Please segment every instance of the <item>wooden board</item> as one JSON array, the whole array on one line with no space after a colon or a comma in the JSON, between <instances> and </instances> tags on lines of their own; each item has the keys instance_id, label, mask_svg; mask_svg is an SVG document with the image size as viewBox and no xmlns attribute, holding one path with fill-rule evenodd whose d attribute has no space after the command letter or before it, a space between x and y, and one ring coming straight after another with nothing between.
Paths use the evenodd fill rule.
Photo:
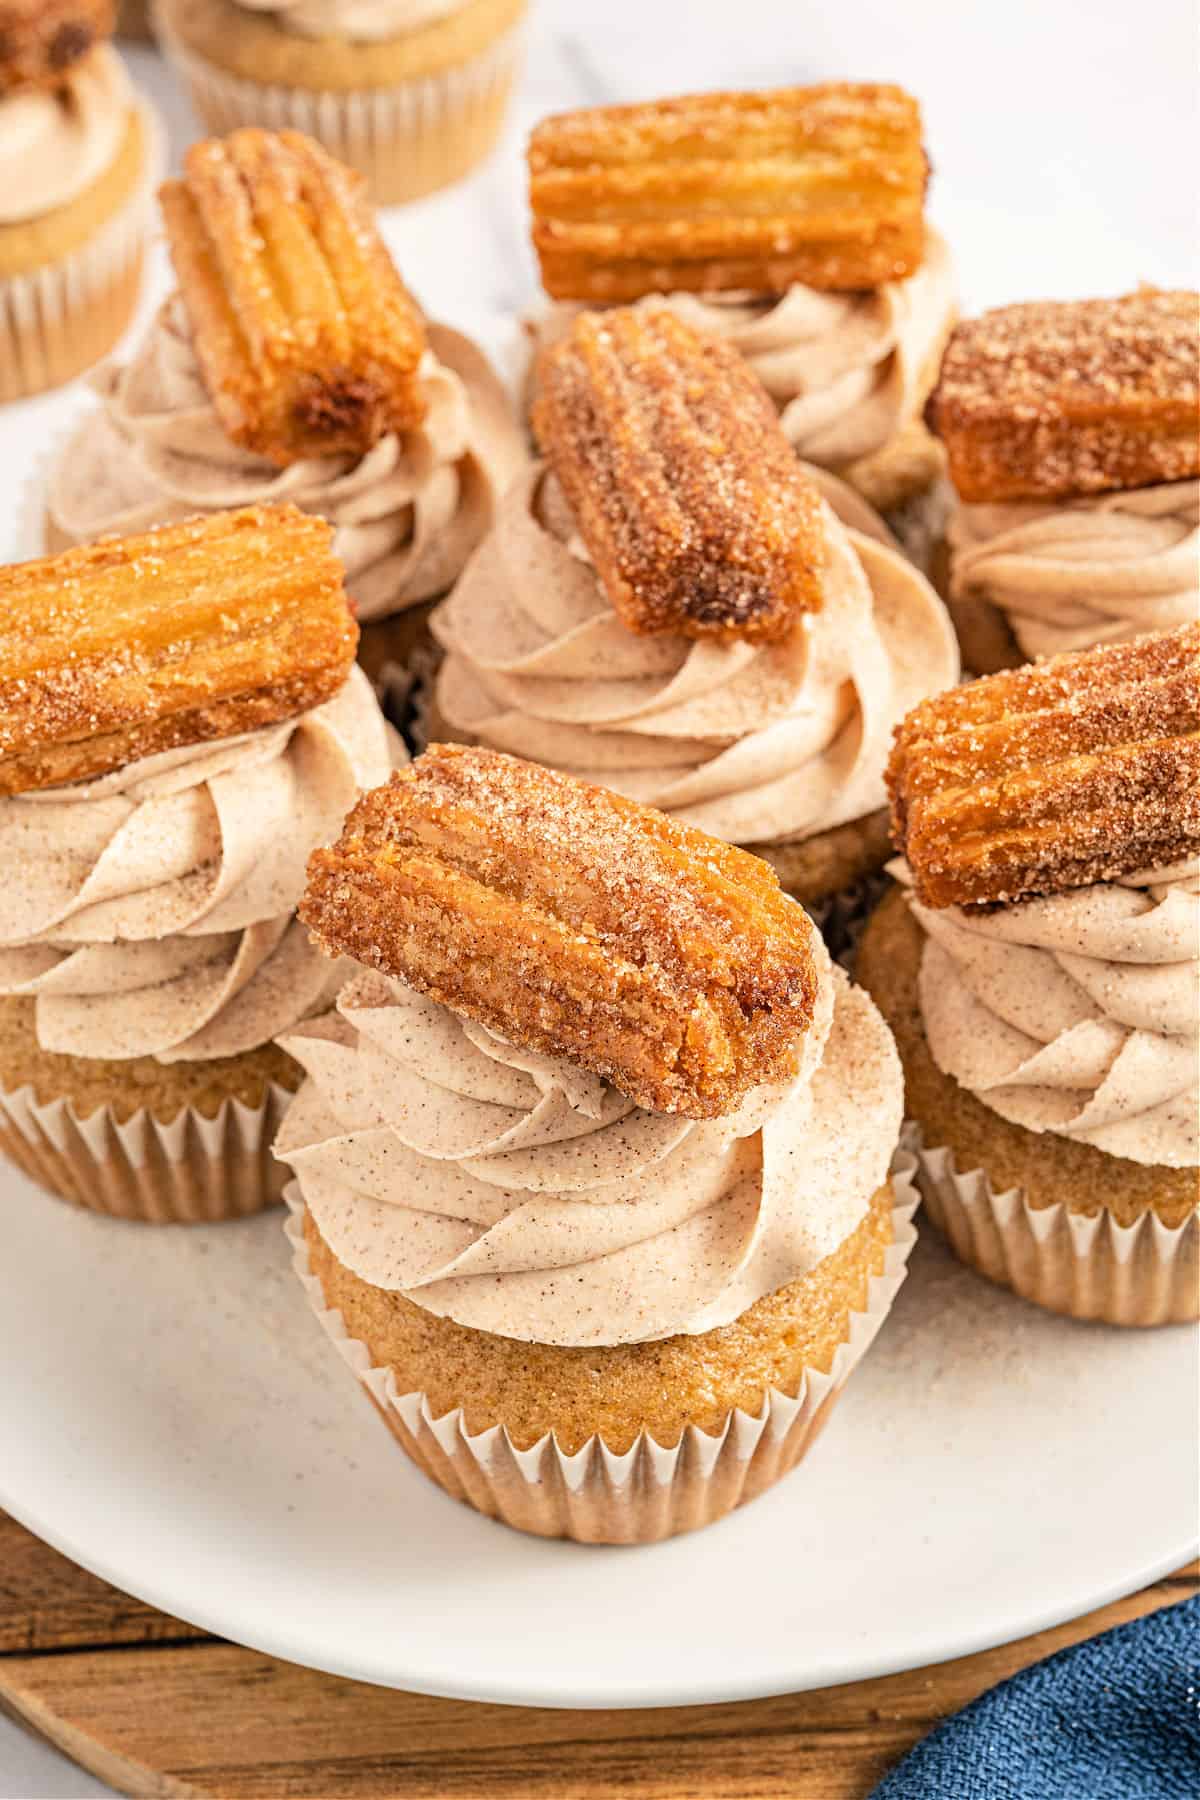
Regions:
<instances>
[{"instance_id":1,"label":"wooden board","mask_svg":"<svg viewBox=\"0 0 1200 1800\"><path fill-rule=\"evenodd\" d=\"M600 1800L616 1792L641 1800L862 1800L885 1771L935 1723L999 1680L1058 1648L1200 1591L1200 1563L1082 1620L998 1650L886 1679L752 1703L639 1712L537 1710L434 1700L328 1677L214 1640L129 1598L80 1570L0 1513L0 1704L106 1782L129 1795L234 1800Z\"/></svg>"}]
</instances>

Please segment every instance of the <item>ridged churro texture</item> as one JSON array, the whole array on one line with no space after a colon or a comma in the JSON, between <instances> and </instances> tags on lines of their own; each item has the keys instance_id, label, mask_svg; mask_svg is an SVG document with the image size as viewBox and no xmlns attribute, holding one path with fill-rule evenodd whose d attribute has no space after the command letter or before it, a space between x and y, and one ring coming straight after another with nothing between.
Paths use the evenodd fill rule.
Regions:
<instances>
[{"instance_id":1,"label":"ridged churro texture","mask_svg":"<svg viewBox=\"0 0 1200 1800\"><path fill-rule=\"evenodd\" d=\"M0 96L26 89L54 87L94 46L111 38L115 28L115 0L2 0L0 7Z\"/></svg>"},{"instance_id":2,"label":"ridged churro texture","mask_svg":"<svg viewBox=\"0 0 1200 1800\"><path fill-rule=\"evenodd\" d=\"M245 129L194 145L185 158L184 178L164 185L160 195L170 249L202 370L223 428L234 442L282 466L308 456L364 454L385 435L417 425L428 407L418 371L426 344L423 317L403 283L378 232L363 179L300 133Z\"/></svg>"},{"instance_id":3,"label":"ridged churro texture","mask_svg":"<svg viewBox=\"0 0 1200 1800\"><path fill-rule=\"evenodd\" d=\"M928 174L918 103L899 86L831 83L754 92L722 92L553 115L534 129L528 151L533 234L544 287L553 298L625 303L654 292L783 291L796 282L823 289L865 289L912 274L924 254L923 203Z\"/></svg>"},{"instance_id":4,"label":"ridged churro texture","mask_svg":"<svg viewBox=\"0 0 1200 1800\"><path fill-rule=\"evenodd\" d=\"M963 501L990 502L1090 494L1188 478L1200 473L1200 293L1143 289L1116 299L1023 303L997 309L958 324L946 349L939 380L926 406L927 423L945 444L951 478Z\"/></svg>"},{"instance_id":5,"label":"ridged churro texture","mask_svg":"<svg viewBox=\"0 0 1200 1800\"><path fill-rule=\"evenodd\" d=\"M800 613L820 610L825 544L819 493L803 474L767 393L747 363L726 343L687 324L660 302L580 315L566 338L540 354L532 416L539 443L568 500L600 579L619 617L633 633L764 640L784 637Z\"/></svg>"},{"instance_id":6,"label":"ridged churro texture","mask_svg":"<svg viewBox=\"0 0 1200 1800\"><path fill-rule=\"evenodd\" d=\"M763 861L609 791L496 752L460 746L437 745L357 803L336 846L313 853L300 914L328 954L346 954L403 982L524 1049L566 1058L603 1077L644 1108L699 1119L733 1111L752 1087L792 1073L797 1043L812 1021L818 983L808 920Z\"/></svg>"},{"instance_id":7,"label":"ridged churro texture","mask_svg":"<svg viewBox=\"0 0 1200 1800\"><path fill-rule=\"evenodd\" d=\"M921 703L898 728L887 774L895 843L908 860L917 897L929 908L1013 901L1172 864L1200 852L1200 624L1164 634L1066 656L973 682Z\"/></svg>"},{"instance_id":8,"label":"ridged churro texture","mask_svg":"<svg viewBox=\"0 0 1200 1800\"><path fill-rule=\"evenodd\" d=\"M328 524L289 506L246 507L125 539L104 539L61 555L0 570L0 795L92 778L152 753L238 734L297 715L330 697L346 681L359 635L350 613Z\"/></svg>"}]
</instances>

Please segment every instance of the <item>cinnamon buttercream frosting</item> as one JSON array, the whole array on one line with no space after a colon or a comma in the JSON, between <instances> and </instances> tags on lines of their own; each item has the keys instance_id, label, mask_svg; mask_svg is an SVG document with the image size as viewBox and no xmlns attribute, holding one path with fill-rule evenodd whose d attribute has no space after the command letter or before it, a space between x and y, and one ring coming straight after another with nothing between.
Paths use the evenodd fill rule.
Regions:
<instances>
[{"instance_id":1,"label":"cinnamon buttercream frosting","mask_svg":"<svg viewBox=\"0 0 1200 1800\"><path fill-rule=\"evenodd\" d=\"M919 999L929 1048L937 1065L999 1115L1034 1132L1052 1132L1138 1163L1182 1168L1200 1162L1197 1097L1200 1073L1200 859L997 909L928 909L910 896L911 907L927 936L919 974ZM901 861L891 868L907 886L908 870Z\"/></svg>"},{"instance_id":2,"label":"cinnamon buttercream frosting","mask_svg":"<svg viewBox=\"0 0 1200 1800\"><path fill-rule=\"evenodd\" d=\"M894 727L911 707L957 680L959 655L947 613L929 584L899 551L883 523L859 496L819 469L808 471L826 497L828 556L821 612L804 616L785 640L768 644L701 642L670 635L635 636L618 619L575 531L574 521L554 477L539 467L512 486L495 526L432 621L434 633L448 651L438 681L438 710L457 736L547 764L617 790L724 839L743 844L803 839L867 815L885 804L883 772Z\"/></svg>"},{"instance_id":3,"label":"cinnamon buttercream frosting","mask_svg":"<svg viewBox=\"0 0 1200 1800\"><path fill-rule=\"evenodd\" d=\"M954 277L948 247L930 227L922 266L910 277L862 292L829 292L797 284L779 296L671 293L665 301L698 329L725 338L748 360L778 407L784 429L803 459L835 470L877 453L920 413L934 372L932 366L955 313ZM584 306L560 301L531 318L528 327L536 349L562 339Z\"/></svg>"},{"instance_id":4,"label":"cinnamon buttercream frosting","mask_svg":"<svg viewBox=\"0 0 1200 1800\"><path fill-rule=\"evenodd\" d=\"M294 915L311 849L334 839L359 790L386 780L392 759L387 729L362 672L355 668L337 696L306 714L246 735L157 754L84 784L30 792L0 800L0 993L36 996L36 1031L42 1049L76 1056L121 1059L151 1054L163 1062L203 1060L242 1053L269 1041L333 999L340 971L314 949Z\"/></svg>"},{"instance_id":5,"label":"cinnamon buttercream frosting","mask_svg":"<svg viewBox=\"0 0 1200 1800\"><path fill-rule=\"evenodd\" d=\"M117 158L129 128L133 95L123 64L114 51L102 44L69 70L53 89L17 92L0 100L0 224L13 224L36 218L70 203L104 175Z\"/></svg>"},{"instance_id":6,"label":"cinnamon buttercream frosting","mask_svg":"<svg viewBox=\"0 0 1200 1800\"><path fill-rule=\"evenodd\" d=\"M458 9L465 0L235 0L243 10L270 15L283 29L311 38L335 37L357 42L375 42L401 36L435 22Z\"/></svg>"},{"instance_id":7,"label":"cinnamon buttercream frosting","mask_svg":"<svg viewBox=\"0 0 1200 1800\"><path fill-rule=\"evenodd\" d=\"M823 959L817 1017L802 1046L802 1067L790 1084L756 1090L733 1116L703 1123L643 1111L600 1079L564 1062L524 1052L381 975L360 971L339 995L336 1009L281 1040L309 1074L285 1123L275 1152L293 1166L316 1225L338 1259L363 1279L467 1326L520 1340L575 1346L638 1342L727 1324L761 1297L810 1271L854 1229L887 1176L901 1121L902 1079L892 1038L869 998L829 964Z\"/></svg>"},{"instance_id":8,"label":"cinnamon buttercream frosting","mask_svg":"<svg viewBox=\"0 0 1200 1800\"><path fill-rule=\"evenodd\" d=\"M430 409L419 429L387 437L362 458L308 458L281 469L233 444L221 427L200 373L182 301L173 296L128 364L109 363L90 380L102 403L69 440L52 473L48 500L51 523L70 542L85 542L107 533L126 535L207 511L285 500L328 519L335 527L334 549L347 569L347 585L362 621L386 616L445 592L491 523L501 494L526 461L521 435L502 384L483 354L465 337L440 325L428 326L429 350L423 371Z\"/></svg>"},{"instance_id":9,"label":"cinnamon buttercream frosting","mask_svg":"<svg viewBox=\"0 0 1200 1800\"><path fill-rule=\"evenodd\" d=\"M1058 501L963 505L950 524L952 591L956 598L983 598L1005 615L1022 652L1031 659L1175 628L1200 617L1200 480L1193 479L1132 490Z\"/></svg>"}]
</instances>

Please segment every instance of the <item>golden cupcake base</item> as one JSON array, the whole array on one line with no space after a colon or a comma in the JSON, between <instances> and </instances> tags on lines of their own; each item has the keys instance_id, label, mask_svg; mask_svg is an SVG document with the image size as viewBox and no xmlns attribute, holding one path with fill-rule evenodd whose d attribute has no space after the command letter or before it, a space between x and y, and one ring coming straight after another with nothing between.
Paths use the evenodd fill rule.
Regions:
<instances>
[{"instance_id":1,"label":"golden cupcake base","mask_svg":"<svg viewBox=\"0 0 1200 1800\"><path fill-rule=\"evenodd\" d=\"M723 1330L651 1345L575 1351L498 1339L425 1316L414 1328L436 1338L482 1341L483 1369L458 1366L457 1388L487 1380L486 1360L497 1355L518 1372L536 1362L537 1370L497 1388L503 1419L476 1398L465 1405L412 1386L355 1332L369 1331L372 1303L402 1300L362 1282L332 1256L292 1183L284 1195L293 1213L286 1226L297 1276L329 1339L355 1373L389 1430L417 1467L453 1497L490 1517L530 1534L601 1544L650 1543L707 1525L756 1497L794 1468L818 1436L851 1373L873 1341L901 1285L916 1233L911 1219L918 1200L909 1178L913 1158L901 1154L862 1225L808 1276L769 1297ZM723 1338L739 1346L756 1338L762 1322L777 1351L789 1352L788 1330L813 1347L811 1362L801 1355L786 1387L758 1385L750 1410L708 1391L693 1405L719 1358ZM656 1387L663 1352L676 1374L656 1398L653 1428L634 1412L621 1373L648 1358ZM629 1416L581 1438L578 1422L603 1403L592 1390L612 1394ZM662 1424L657 1411L682 1407L684 1423ZM562 1384L542 1379L546 1360L562 1370ZM535 1417L547 1407L562 1410L561 1426ZM597 1374L580 1385L571 1379L595 1366ZM518 1423L525 1396L534 1411ZM579 1407L563 1392L577 1387Z\"/></svg>"},{"instance_id":2,"label":"golden cupcake base","mask_svg":"<svg viewBox=\"0 0 1200 1800\"><path fill-rule=\"evenodd\" d=\"M275 1045L206 1063L163 1064L147 1056L116 1062L58 1055L41 1050L36 1040L31 999L0 997L0 1150L46 1192L89 1211L142 1223L208 1223L247 1216L279 1203L288 1172L271 1155L271 1146L302 1071Z\"/></svg>"}]
</instances>

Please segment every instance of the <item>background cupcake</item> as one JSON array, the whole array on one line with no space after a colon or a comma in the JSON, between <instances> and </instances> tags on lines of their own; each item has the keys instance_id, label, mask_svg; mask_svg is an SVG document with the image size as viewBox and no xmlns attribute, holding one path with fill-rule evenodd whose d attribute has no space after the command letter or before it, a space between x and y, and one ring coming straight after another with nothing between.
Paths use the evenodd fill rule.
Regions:
<instances>
[{"instance_id":1,"label":"background cupcake","mask_svg":"<svg viewBox=\"0 0 1200 1800\"><path fill-rule=\"evenodd\" d=\"M993 310L956 328L928 412L933 428L945 439L961 503L951 518L947 534L949 600L969 667L980 673L1185 624L1200 615L1200 335L1200 294L1143 288L1113 300L1025 303Z\"/></svg>"},{"instance_id":2,"label":"background cupcake","mask_svg":"<svg viewBox=\"0 0 1200 1800\"><path fill-rule=\"evenodd\" d=\"M802 458L840 475L892 520L915 555L928 552L940 523L943 456L921 417L955 313L955 280L947 245L922 216L927 169L918 104L900 88L837 82L816 87L705 95L554 116L535 129L528 146L534 241L550 303L528 320L534 350L562 338L582 307L655 294L699 329L718 334L748 359L779 411L784 429Z\"/></svg>"},{"instance_id":3,"label":"background cupcake","mask_svg":"<svg viewBox=\"0 0 1200 1800\"><path fill-rule=\"evenodd\" d=\"M296 1266L323 1321L410 1455L453 1495L524 1530L604 1542L649 1541L708 1522L760 1491L798 1461L892 1301L911 1239L907 1185L888 1177L902 1100L894 1048L873 1006L831 967L818 935L761 862L605 792L493 752L438 746L352 812L338 846L314 856L302 914L327 949L370 964L340 994L336 1010L283 1040L309 1073L277 1147L297 1172Z\"/></svg>"},{"instance_id":4,"label":"background cupcake","mask_svg":"<svg viewBox=\"0 0 1200 1800\"><path fill-rule=\"evenodd\" d=\"M106 366L93 381L102 405L85 418L57 458L49 480L47 529L51 548L145 528L232 506L287 500L331 521L374 674L389 660L403 662L426 633L423 603L447 590L490 523L501 492L525 460L522 443L504 387L483 354L463 335L424 320L389 259L356 176L295 135L245 131L189 151L184 180L164 190L166 206L178 199L169 230L181 283L127 363ZM300 232L309 260L295 272L296 316L264 323L252 311L252 283L229 277L223 304L240 313L247 340L261 347L260 330L272 333L271 356L227 359L220 329L209 339L211 257L219 240L233 270L252 266L279 187L290 199L285 228ZM233 224L216 211L227 178L246 197L246 240L234 252ZM332 266L345 307L323 308L329 281L312 273ZM278 385L258 377L270 367L281 370Z\"/></svg>"},{"instance_id":5,"label":"background cupcake","mask_svg":"<svg viewBox=\"0 0 1200 1800\"><path fill-rule=\"evenodd\" d=\"M571 448L555 428L543 433L549 459L510 489L495 527L432 622L446 655L437 683L434 731L527 756L612 787L772 860L789 892L807 903L825 898L882 866L888 852L883 776L892 729L916 700L955 681L957 649L945 607L869 506L846 484L798 464L754 375L723 341L695 332L672 313L635 307L583 318L543 359L544 383L572 382L577 359L614 352L627 374L660 354L673 379L703 380L714 412L687 442L676 441L671 393L612 383L613 410L588 414L588 393L572 393L562 415L592 419L580 442L584 490L573 507L559 477ZM683 617L638 627L623 596L650 596L656 572L647 564L626 578L604 558L600 519L626 519L654 544L685 547L666 556L695 586L723 590L733 611L751 559L785 538L776 509L787 480L801 483L813 505L819 607L788 617L777 636L762 638L753 619L727 616L712 633ZM758 431L746 448L744 486L732 447Z\"/></svg>"},{"instance_id":6,"label":"background cupcake","mask_svg":"<svg viewBox=\"0 0 1200 1800\"><path fill-rule=\"evenodd\" d=\"M6 713L0 839L8 875L0 902L0 1135L6 1153L45 1187L90 1209L153 1221L215 1219L251 1212L279 1197L268 1145L299 1072L272 1039L330 999L337 977L294 918L308 852L331 835L360 787L382 779L392 761L387 729L353 657L356 636L325 526L290 508L249 510L0 572L0 689Z\"/></svg>"},{"instance_id":7,"label":"background cupcake","mask_svg":"<svg viewBox=\"0 0 1200 1800\"><path fill-rule=\"evenodd\" d=\"M1055 1312L1142 1326L1195 1318L1200 1307L1200 1036L1200 804L1194 750L1200 719L1200 627L1053 661L1013 675L993 677L926 704L901 729L891 771L900 840L909 860L897 870L907 892L894 892L866 926L856 970L895 1032L905 1070L908 1112L921 1133L918 1177L928 1210L965 1262Z\"/></svg>"},{"instance_id":8,"label":"background cupcake","mask_svg":"<svg viewBox=\"0 0 1200 1800\"><path fill-rule=\"evenodd\" d=\"M109 352L131 319L139 291L144 248L152 220L152 194L162 160L160 128L149 106L135 97L122 64L106 40L112 26L111 7L94 7L68 38L46 38L40 7L28 7L7 26L0 62L0 400L13 400L66 382Z\"/></svg>"},{"instance_id":9,"label":"background cupcake","mask_svg":"<svg viewBox=\"0 0 1200 1800\"><path fill-rule=\"evenodd\" d=\"M367 176L376 202L389 204L413 199L461 178L487 154L498 135L518 68L526 0L154 0L157 31L210 131L225 132L246 124L303 130Z\"/></svg>"}]
</instances>

